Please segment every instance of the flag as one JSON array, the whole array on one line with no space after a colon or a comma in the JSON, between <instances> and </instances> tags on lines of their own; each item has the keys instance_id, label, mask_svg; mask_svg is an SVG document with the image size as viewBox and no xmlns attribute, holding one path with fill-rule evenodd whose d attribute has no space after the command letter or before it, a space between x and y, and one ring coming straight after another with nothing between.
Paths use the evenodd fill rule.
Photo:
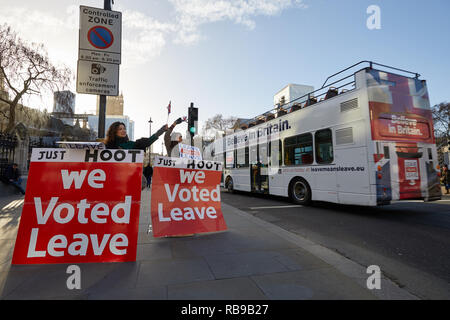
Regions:
<instances>
[{"instance_id":1,"label":"flag","mask_svg":"<svg viewBox=\"0 0 450 320\"><path fill-rule=\"evenodd\" d=\"M171 112L171 101L169 101L169 103L167 107L168 111L168 116Z\"/></svg>"}]
</instances>

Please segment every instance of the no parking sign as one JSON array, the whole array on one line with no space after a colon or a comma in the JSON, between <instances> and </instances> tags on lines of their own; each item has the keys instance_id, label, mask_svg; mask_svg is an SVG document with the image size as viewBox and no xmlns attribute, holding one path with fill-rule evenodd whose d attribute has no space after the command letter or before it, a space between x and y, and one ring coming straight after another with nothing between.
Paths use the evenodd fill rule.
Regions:
<instances>
[{"instance_id":1,"label":"no parking sign","mask_svg":"<svg viewBox=\"0 0 450 320\"><path fill-rule=\"evenodd\" d=\"M79 59L84 60L117 64L121 64L121 36L122 16L121 12L106 10L84 6L80 6L80 22L79 45Z\"/></svg>"}]
</instances>

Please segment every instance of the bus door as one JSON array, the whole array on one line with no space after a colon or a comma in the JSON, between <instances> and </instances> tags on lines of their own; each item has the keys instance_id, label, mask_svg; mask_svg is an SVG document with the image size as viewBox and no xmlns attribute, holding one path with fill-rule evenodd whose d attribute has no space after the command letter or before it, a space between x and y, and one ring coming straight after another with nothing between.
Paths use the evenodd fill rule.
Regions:
<instances>
[{"instance_id":1,"label":"bus door","mask_svg":"<svg viewBox=\"0 0 450 320\"><path fill-rule=\"evenodd\" d=\"M261 193L269 193L268 174L268 162L267 143L264 142L250 147L250 155L249 153L250 161L250 167L251 189L252 192Z\"/></svg>"},{"instance_id":2,"label":"bus door","mask_svg":"<svg viewBox=\"0 0 450 320\"><path fill-rule=\"evenodd\" d=\"M282 144L281 139L269 141L268 154L269 163L268 164L268 177L270 193L275 195L286 196L287 192L286 184L282 172Z\"/></svg>"}]
</instances>

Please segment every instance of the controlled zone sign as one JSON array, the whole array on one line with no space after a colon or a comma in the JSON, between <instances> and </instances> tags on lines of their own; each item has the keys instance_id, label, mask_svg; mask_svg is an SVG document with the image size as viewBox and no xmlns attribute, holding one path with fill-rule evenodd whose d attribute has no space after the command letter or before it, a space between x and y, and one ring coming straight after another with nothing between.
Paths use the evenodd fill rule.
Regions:
<instances>
[{"instance_id":1,"label":"controlled zone sign","mask_svg":"<svg viewBox=\"0 0 450 320\"><path fill-rule=\"evenodd\" d=\"M79 60L87 60L95 62L100 62L117 64L121 64L121 48L122 16L121 12L106 10L84 6L80 6L80 18L79 41Z\"/></svg>"},{"instance_id":2,"label":"controlled zone sign","mask_svg":"<svg viewBox=\"0 0 450 320\"><path fill-rule=\"evenodd\" d=\"M227 228L221 209L220 186L222 171L222 163L211 161L200 161L178 158L156 157L154 163L154 170L152 179L151 216L153 237L159 237L221 231Z\"/></svg>"},{"instance_id":3,"label":"controlled zone sign","mask_svg":"<svg viewBox=\"0 0 450 320\"><path fill-rule=\"evenodd\" d=\"M143 151L139 150L75 149L45 149L33 148L24 204L14 250L12 264L39 264L136 261L136 256L140 206Z\"/></svg>"}]
</instances>

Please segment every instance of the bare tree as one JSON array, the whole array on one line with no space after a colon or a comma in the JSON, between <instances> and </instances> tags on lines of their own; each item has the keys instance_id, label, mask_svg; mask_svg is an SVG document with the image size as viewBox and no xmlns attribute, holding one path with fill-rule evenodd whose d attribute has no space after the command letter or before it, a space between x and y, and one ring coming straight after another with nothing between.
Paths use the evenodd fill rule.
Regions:
<instances>
[{"instance_id":1,"label":"bare tree","mask_svg":"<svg viewBox=\"0 0 450 320\"><path fill-rule=\"evenodd\" d=\"M203 128L203 134L204 136L215 137L216 132L220 131L224 131L227 129L231 128L235 123L237 119L238 118L234 117L225 118L220 114L216 114L216 115L206 121Z\"/></svg>"},{"instance_id":2,"label":"bare tree","mask_svg":"<svg viewBox=\"0 0 450 320\"><path fill-rule=\"evenodd\" d=\"M11 132L15 126L16 112L16 108L22 104L18 104L25 95L36 95L41 96L48 91L52 92L62 90L68 85L72 78L72 73L68 67L57 67L52 64L49 59L43 44L27 43L18 37L17 33L10 28L7 24L0 25L0 80L3 78L6 95L0 95L0 100L9 106L9 112L1 112L1 115L8 119L8 124L6 131Z\"/></svg>"},{"instance_id":3,"label":"bare tree","mask_svg":"<svg viewBox=\"0 0 450 320\"><path fill-rule=\"evenodd\" d=\"M432 107L432 112L435 134L436 138L450 138L450 103L443 102L439 104Z\"/></svg>"}]
</instances>

